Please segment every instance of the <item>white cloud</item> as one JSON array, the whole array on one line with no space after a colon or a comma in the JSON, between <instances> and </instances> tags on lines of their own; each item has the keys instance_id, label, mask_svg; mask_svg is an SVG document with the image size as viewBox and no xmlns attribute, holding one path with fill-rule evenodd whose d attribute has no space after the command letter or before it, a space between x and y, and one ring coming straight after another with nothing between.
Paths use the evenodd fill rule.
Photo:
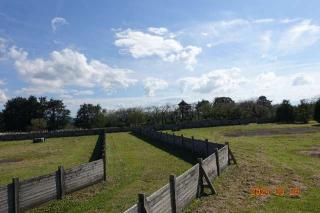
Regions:
<instances>
[{"instance_id":1,"label":"white cloud","mask_svg":"<svg viewBox=\"0 0 320 213\"><path fill-rule=\"evenodd\" d=\"M229 96L236 100L243 100L257 97L261 95L265 95L275 103L279 103L284 99L288 99L294 102L296 102L302 99L308 99L314 97L318 97L320 94L320 84L317 84L313 79L320 79L320 72L296 73L278 75L274 72L266 72L255 75L245 75L246 73L238 68L233 68L231 69L225 69L215 70L204 74L198 77L188 77L177 80L183 92L184 97L189 97L189 100L194 101L202 99L206 99L210 100L214 97L219 96Z\"/></svg>"},{"instance_id":2,"label":"white cloud","mask_svg":"<svg viewBox=\"0 0 320 213\"><path fill-rule=\"evenodd\" d=\"M53 32L56 32L57 29L62 26L68 24L67 20L65 18L59 17L54 17L51 21L51 25Z\"/></svg>"},{"instance_id":3,"label":"white cloud","mask_svg":"<svg viewBox=\"0 0 320 213\"><path fill-rule=\"evenodd\" d=\"M75 96L89 96L94 94L94 91L90 90L74 90L76 89L72 90L71 89L70 93Z\"/></svg>"},{"instance_id":4,"label":"white cloud","mask_svg":"<svg viewBox=\"0 0 320 213\"><path fill-rule=\"evenodd\" d=\"M146 91L147 96L155 96L155 91L160 90L166 89L168 87L168 83L164 80L156 78L150 77L148 77L143 81L144 85L145 93Z\"/></svg>"},{"instance_id":5,"label":"white cloud","mask_svg":"<svg viewBox=\"0 0 320 213\"><path fill-rule=\"evenodd\" d=\"M0 89L0 103L3 104L7 101L7 97L4 91Z\"/></svg>"},{"instance_id":6,"label":"white cloud","mask_svg":"<svg viewBox=\"0 0 320 213\"><path fill-rule=\"evenodd\" d=\"M257 19L253 21L253 23L260 24L264 24L271 23L275 22L275 20L271 18L268 18L264 19Z\"/></svg>"},{"instance_id":7,"label":"white cloud","mask_svg":"<svg viewBox=\"0 0 320 213\"><path fill-rule=\"evenodd\" d=\"M122 52L123 51L130 54L135 58L141 58L145 57L156 56L160 57L164 61L171 62L180 61L185 63L187 69L192 70L197 62L196 57L201 53L202 49L198 47L190 45L185 47L178 41L170 37L151 34L133 30L128 29L123 31L116 33L115 45L122 48Z\"/></svg>"},{"instance_id":8,"label":"white cloud","mask_svg":"<svg viewBox=\"0 0 320 213\"><path fill-rule=\"evenodd\" d=\"M75 50L66 48L61 51L53 51L50 55L49 59L38 58L29 60L27 52L14 46L9 49L9 55L14 61L15 67L23 80L31 84L31 87L22 89L22 91L29 92L35 92L37 91L43 93L47 92L54 93L61 93L65 87L71 86L75 86L91 88L96 86L100 86L108 92L112 92L122 88L126 88L136 83L137 80L130 78L129 76L133 71L125 69L113 68L108 65L97 60L88 60L85 55Z\"/></svg>"},{"instance_id":9,"label":"white cloud","mask_svg":"<svg viewBox=\"0 0 320 213\"><path fill-rule=\"evenodd\" d=\"M292 86L298 86L311 84L313 83L313 79L306 74L304 73L299 73L295 75L292 81Z\"/></svg>"},{"instance_id":10,"label":"white cloud","mask_svg":"<svg viewBox=\"0 0 320 213\"><path fill-rule=\"evenodd\" d=\"M199 77L187 77L179 79L178 82L183 92L184 91L189 91L201 93L204 93L217 92L215 93L231 91L238 88L242 84L246 82L246 78L240 75L240 68L232 68L230 69L222 69L214 70L204 74Z\"/></svg>"},{"instance_id":11,"label":"white cloud","mask_svg":"<svg viewBox=\"0 0 320 213\"><path fill-rule=\"evenodd\" d=\"M166 28L161 27L159 28L154 27L150 27L149 26L148 31L157 35L163 35L167 33L168 33L168 29Z\"/></svg>"},{"instance_id":12,"label":"white cloud","mask_svg":"<svg viewBox=\"0 0 320 213\"><path fill-rule=\"evenodd\" d=\"M316 43L320 40L320 26L312 23L311 20L303 20L289 28L286 32L284 32L279 41L279 49L284 52L288 53L289 52L295 52L300 51L306 48L311 46Z\"/></svg>"}]
</instances>

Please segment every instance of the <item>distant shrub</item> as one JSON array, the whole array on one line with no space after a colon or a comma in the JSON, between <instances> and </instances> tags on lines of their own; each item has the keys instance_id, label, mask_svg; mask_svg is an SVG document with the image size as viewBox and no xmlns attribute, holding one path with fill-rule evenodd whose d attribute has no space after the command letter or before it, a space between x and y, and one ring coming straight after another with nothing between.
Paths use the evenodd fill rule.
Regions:
<instances>
[{"instance_id":1,"label":"distant shrub","mask_svg":"<svg viewBox=\"0 0 320 213\"><path fill-rule=\"evenodd\" d=\"M38 131L45 130L47 128L47 124L46 120L45 120L41 118L35 118L37 119L32 119L31 121L31 125L30 130L34 131Z\"/></svg>"}]
</instances>

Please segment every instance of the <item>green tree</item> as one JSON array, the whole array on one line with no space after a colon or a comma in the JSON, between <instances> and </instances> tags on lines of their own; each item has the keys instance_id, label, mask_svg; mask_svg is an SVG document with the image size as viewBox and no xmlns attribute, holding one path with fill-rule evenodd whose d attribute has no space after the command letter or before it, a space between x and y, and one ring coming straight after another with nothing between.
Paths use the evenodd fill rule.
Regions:
<instances>
[{"instance_id":1,"label":"green tree","mask_svg":"<svg viewBox=\"0 0 320 213\"><path fill-rule=\"evenodd\" d=\"M206 100L203 100L197 103L195 108L197 112L198 118L199 119L206 119L210 118L211 110L211 106L210 102Z\"/></svg>"},{"instance_id":2,"label":"green tree","mask_svg":"<svg viewBox=\"0 0 320 213\"><path fill-rule=\"evenodd\" d=\"M277 107L276 112L276 119L278 122L282 122L291 123L294 121L294 109L293 107L288 100L283 100L283 102Z\"/></svg>"},{"instance_id":3,"label":"green tree","mask_svg":"<svg viewBox=\"0 0 320 213\"><path fill-rule=\"evenodd\" d=\"M36 97L32 96L31 96L27 99L22 97L18 97L8 100L4 107L3 114L3 120L5 125L5 129L8 131L25 131L30 126L32 117L33 118L39 118L43 117L43 112L41 111L41 107Z\"/></svg>"},{"instance_id":4,"label":"green tree","mask_svg":"<svg viewBox=\"0 0 320 213\"><path fill-rule=\"evenodd\" d=\"M76 119L75 120L75 125L78 127L89 129L92 128L99 128L104 127L106 123L104 113L103 115L102 109L100 105L84 104L82 105L81 105L79 110L78 110Z\"/></svg>"},{"instance_id":5,"label":"green tree","mask_svg":"<svg viewBox=\"0 0 320 213\"><path fill-rule=\"evenodd\" d=\"M5 126L3 118L3 114L4 113L0 112L0 131L5 131Z\"/></svg>"},{"instance_id":6,"label":"green tree","mask_svg":"<svg viewBox=\"0 0 320 213\"><path fill-rule=\"evenodd\" d=\"M227 119L225 120L239 119L241 115L241 113L239 109L231 98L227 97L218 97L214 99L212 110L212 116L210 116L214 119L221 120Z\"/></svg>"},{"instance_id":7,"label":"green tree","mask_svg":"<svg viewBox=\"0 0 320 213\"><path fill-rule=\"evenodd\" d=\"M297 106L295 115L295 119L297 122L308 123L310 118L309 115L309 105L305 100L301 100L299 105Z\"/></svg>"},{"instance_id":8,"label":"green tree","mask_svg":"<svg viewBox=\"0 0 320 213\"><path fill-rule=\"evenodd\" d=\"M145 114L141 108L132 108L127 110L128 116L127 122L127 126L134 126L145 123L146 119L146 118Z\"/></svg>"},{"instance_id":9,"label":"green tree","mask_svg":"<svg viewBox=\"0 0 320 213\"><path fill-rule=\"evenodd\" d=\"M53 130L62 129L66 127L70 120L70 110L66 109L66 107L62 101L63 100L59 100L51 99L47 102L44 97L43 99L40 99L41 107L46 110L44 110L44 117L47 123L47 126L49 130Z\"/></svg>"},{"instance_id":10,"label":"green tree","mask_svg":"<svg viewBox=\"0 0 320 213\"><path fill-rule=\"evenodd\" d=\"M315 120L320 123L320 97L316 102L314 106L314 117L313 115L314 119Z\"/></svg>"},{"instance_id":11,"label":"green tree","mask_svg":"<svg viewBox=\"0 0 320 213\"><path fill-rule=\"evenodd\" d=\"M235 102L229 97L217 97L214 99L214 103L213 103L214 105L221 104L234 104Z\"/></svg>"},{"instance_id":12,"label":"green tree","mask_svg":"<svg viewBox=\"0 0 320 213\"><path fill-rule=\"evenodd\" d=\"M261 96L257 99L256 103L261 106L263 106L267 108L272 108L272 101L268 100L266 96Z\"/></svg>"}]
</instances>

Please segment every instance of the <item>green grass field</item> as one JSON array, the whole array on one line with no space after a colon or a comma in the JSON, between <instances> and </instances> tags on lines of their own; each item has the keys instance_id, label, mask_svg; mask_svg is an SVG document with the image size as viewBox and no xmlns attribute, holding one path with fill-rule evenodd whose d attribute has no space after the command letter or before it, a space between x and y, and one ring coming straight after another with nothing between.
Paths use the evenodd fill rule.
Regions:
<instances>
[{"instance_id":1,"label":"green grass field","mask_svg":"<svg viewBox=\"0 0 320 213\"><path fill-rule=\"evenodd\" d=\"M176 134L183 134L186 136L205 139L222 143L228 140L238 162L238 167L234 166L229 167L223 175L216 180L214 184L218 191L218 195L206 197L195 201L186 212L320 212L320 127L314 124L302 125L252 124L251 125L189 129L176 132ZM271 191L270 195L264 196L254 196L251 190L255 187L263 187ZM299 197L290 196L290 190L295 187L299 188L302 191ZM285 196L275 194L277 188L285 190ZM228 136L231 132L233 137Z\"/></svg>"},{"instance_id":2,"label":"green grass field","mask_svg":"<svg viewBox=\"0 0 320 213\"><path fill-rule=\"evenodd\" d=\"M199 138L221 143L228 141L238 161L238 166L231 166L226 169L219 178L214 181L214 185L219 194L195 200L185 212L320 212L320 127L313 124L302 125L251 124L249 125L188 129L174 133L192 137ZM93 186L67 196L65 200L53 201L31 211L33 212L121 212L134 204L137 199L137 193L144 192L149 195L168 182L168 175L173 174L179 175L189 168L195 161L186 153L181 152L176 154L185 158L184 160L127 133L107 134L107 167L108 179L107 183L100 183ZM97 138L92 136L87 137L52 139L43 144L31 144L31 142L16 142L0 143L0 153L1 159L24 159L23 161L0 164L0 179L2 183L8 183L13 175L26 178L54 171L59 164L71 166L88 160L93 149ZM255 187L262 187L271 190L271 194L266 196L253 196L251 190ZM298 187L301 191L300 197L290 197L289 192L291 187ZM274 195L276 188L282 188L286 191L284 196Z\"/></svg>"},{"instance_id":3,"label":"green grass field","mask_svg":"<svg viewBox=\"0 0 320 213\"><path fill-rule=\"evenodd\" d=\"M67 196L64 200L50 202L42 207L30 211L33 212L117 212L122 212L136 203L138 192L144 192L148 195L155 191L167 183L168 183L170 174L181 174L192 166L192 164L182 160L177 157L127 133L113 133L107 135L107 172L108 178L107 183L100 183L80 191ZM185 153L181 152L179 154L185 156Z\"/></svg>"},{"instance_id":4,"label":"green grass field","mask_svg":"<svg viewBox=\"0 0 320 213\"><path fill-rule=\"evenodd\" d=\"M18 177L21 179L27 179L33 177L47 174L57 170L58 166L62 165L67 168L83 163L88 162L95 147L98 136L84 136L80 137L52 138L47 139L44 143L39 143L33 144L32 140L5 142L0 142L0 185L8 184L12 179L12 177Z\"/></svg>"}]
</instances>

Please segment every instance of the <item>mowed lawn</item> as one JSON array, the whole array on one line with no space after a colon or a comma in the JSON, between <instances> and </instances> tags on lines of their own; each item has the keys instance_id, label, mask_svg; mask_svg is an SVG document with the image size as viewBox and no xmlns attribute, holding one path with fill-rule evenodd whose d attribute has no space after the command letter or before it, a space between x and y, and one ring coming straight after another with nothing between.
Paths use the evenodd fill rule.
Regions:
<instances>
[{"instance_id":1,"label":"mowed lawn","mask_svg":"<svg viewBox=\"0 0 320 213\"><path fill-rule=\"evenodd\" d=\"M31 211L38 212L122 212L136 203L138 193L143 192L149 195L153 192L159 189L164 185L168 183L170 174L181 174L192 166L192 162L189 163L142 140L128 133L113 133L107 135L107 171L108 179L106 183L100 183L80 191L67 196L65 200L55 201ZM180 152L179 154L185 156L187 153Z\"/></svg>"},{"instance_id":2,"label":"mowed lawn","mask_svg":"<svg viewBox=\"0 0 320 213\"><path fill-rule=\"evenodd\" d=\"M234 153L239 165L229 167L214 183L219 195L206 197L196 201L185 211L190 212L320 212L320 126L313 124L304 125L255 124L236 126L187 129L175 133L202 139L208 138L211 141L222 143L229 140L231 148ZM270 195L262 196L254 196L251 191L254 187L268 189L270 190ZM302 190L299 197L290 196L290 189L294 188ZM284 190L284 196L279 193L277 196L276 191L280 192Z\"/></svg>"},{"instance_id":3,"label":"mowed lawn","mask_svg":"<svg viewBox=\"0 0 320 213\"><path fill-rule=\"evenodd\" d=\"M31 178L31 177L43 175L51 173L57 169L59 165L63 165L65 168L69 168L73 166L88 162L95 147L98 136L83 136L79 137L49 138L43 143L32 143L32 140L4 142L0 142L0 185L4 185L10 183L13 177L19 177L20 180Z\"/></svg>"}]
</instances>

